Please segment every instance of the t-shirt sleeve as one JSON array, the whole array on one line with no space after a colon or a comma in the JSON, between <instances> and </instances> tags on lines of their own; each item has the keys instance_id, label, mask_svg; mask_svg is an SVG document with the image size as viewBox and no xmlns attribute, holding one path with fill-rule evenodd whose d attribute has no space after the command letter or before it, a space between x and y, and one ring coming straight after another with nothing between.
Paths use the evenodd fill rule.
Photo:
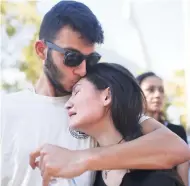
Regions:
<instances>
[{"instance_id":1,"label":"t-shirt sleeve","mask_svg":"<svg viewBox=\"0 0 190 186\"><path fill-rule=\"evenodd\" d=\"M139 124L140 124L146 120L150 119L152 117L147 116L143 114L142 114L139 120Z\"/></svg>"}]
</instances>

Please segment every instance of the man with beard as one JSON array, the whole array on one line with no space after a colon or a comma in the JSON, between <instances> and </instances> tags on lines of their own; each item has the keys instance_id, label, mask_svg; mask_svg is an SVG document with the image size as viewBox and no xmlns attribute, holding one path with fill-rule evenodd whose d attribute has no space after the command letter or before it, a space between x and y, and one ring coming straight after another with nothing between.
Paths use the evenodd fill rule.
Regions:
<instances>
[{"instance_id":1,"label":"man with beard","mask_svg":"<svg viewBox=\"0 0 190 186\"><path fill-rule=\"evenodd\" d=\"M26 90L11 94L3 98L2 125L2 164L1 185L6 186L41 186L42 182L47 185L44 168L50 168L52 171L48 178L52 176L58 177L69 178L76 176L75 181L79 186L88 186L92 184L94 179L94 170L130 168L133 169L149 169L170 168L176 164L184 162L189 158L187 146L174 134L153 119L141 118L143 121L141 123L145 136L129 143L122 144L96 150L96 148L88 149L95 146L95 142L88 136L82 133L70 130L68 125L67 116L67 112L64 108L65 103L68 99L73 86L81 77L85 76L86 72L91 65L95 65L100 59L101 56L95 52L95 44L102 44L104 39L102 27L96 17L88 7L81 3L73 1L61 1L52 8L44 17L40 28L39 39L35 45L36 52L43 64L43 70L36 85L33 90ZM38 165L39 169L32 170L29 164L29 154L37 148L46 143L57 145L55 146L45 146L34 152L31 156L34 160L36 156L40 156L40 160ZM60 186L72 185L72 180L68 179L58 179L55 185ZM52 168L51 157L55 157L56 163ZM47 160L47 156L50 158L45 167L43 161ZM144 149L139 147L145 146Z\"/></svg>"}]
</instances>

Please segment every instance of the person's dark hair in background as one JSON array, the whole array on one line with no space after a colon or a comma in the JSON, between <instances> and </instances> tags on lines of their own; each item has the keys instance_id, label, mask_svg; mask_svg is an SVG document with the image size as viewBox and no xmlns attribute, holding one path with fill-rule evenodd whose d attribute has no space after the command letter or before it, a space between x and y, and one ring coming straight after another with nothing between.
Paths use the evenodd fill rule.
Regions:
<instances>
[{"instance_id":1,"label":"person's dark hair in background","mask_svg":"<svg viewBox=\"0 0 190 186\"><path fill-rule=\"evenodd\" d=\"M163 81L160 77L153 72L147 72L140 75L136 78L146 98L147 104L146 110L148 115L154 118L165 125L168 128L179 136L187 143L187 136L184 128L180 125L175 125L169 122L166 117L164 111L163 113L163 108L165 96ZM186 185L188 185L188 163L185 163L178 166L177 165L177 170L179 174L183 180Z\"/></svg>"}]
</instances>

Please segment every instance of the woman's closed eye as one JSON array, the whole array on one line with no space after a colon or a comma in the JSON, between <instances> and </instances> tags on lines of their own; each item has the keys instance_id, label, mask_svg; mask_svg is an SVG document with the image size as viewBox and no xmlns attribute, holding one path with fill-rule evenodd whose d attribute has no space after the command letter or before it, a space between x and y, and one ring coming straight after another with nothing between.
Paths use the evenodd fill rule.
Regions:
<instances>
[{"instance_id":1,"label":"woman's closed eye","mask_svg":"<svg viewBox=\"0 0 190 186\"><path fill-rule=\"evenodd\" d=\"M77 95L80 91L81 90L75 90L72 92L72 96L73 96Z\"/></svg>"},{"instance_id":2,"label":"woman's closed eye","mask_svg":"<svg viewBox=\"0 0 190 186\"><path fill-rule=\"evenodd\" d=\"M77 83L73 88L72 92L72 96L73 96L77 95L80 91L80 84Z\"/></svg>"},{"instance_id":3,"label":"woman's closed eye","mask_svg":"<svg viewBox=\"0 0 190 186\"><path fill-rule=\"evenodd\" d=\"M80 92L78 91L80 90L76 91L74 95L76 95Z\"/></svg>"}]
</instances>

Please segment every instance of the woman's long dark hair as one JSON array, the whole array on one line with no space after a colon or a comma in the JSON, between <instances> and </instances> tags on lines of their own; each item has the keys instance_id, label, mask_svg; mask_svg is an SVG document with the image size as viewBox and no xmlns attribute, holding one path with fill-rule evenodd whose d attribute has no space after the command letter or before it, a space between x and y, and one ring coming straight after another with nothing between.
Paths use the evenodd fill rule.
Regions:
<instances>
[{"instance_id":1,"label":"woman's long dark hair","mask_svg":"<svg viewBox=\"0 0 190 186\"><path fill-rule=\"evenodd\" d=\"M89 81L93 83L98 90L103 90L109 87L111 92L112 99L111 110L111 115L116 129L121 133L125 140L132 140L141 136L142 136L141 128L139 124L139 118L143 112L143 108L145 100L144 95L138 83L134 77L127 69L120 65L112 63L100 63L95 65L88 70L86 77ZM175 186L184 186L181 180L176 174L169 171L165 171L161 174L164 174L174 180L177 185Z\"/></svg>"},{"instance_id":2,"label":"woman's long dark hair","mask_svg":"<svg viewBox=\"0 0 190 186\"><path fill-rule=\"evenodd\" d=\"M113 63L99 63L88 70L87 76L86 77L89 81L93 83L98 90L103 90L109 87L111 92L112 101L111 106L111 114L115 127L122 135L126 140L131 140L136 138L142 135L141 130L139 123L139 119L143 111L143 102L145 99L142 91L137 82L135 78L127 69L120 65Z\"/></svg>"}]
</instances>

